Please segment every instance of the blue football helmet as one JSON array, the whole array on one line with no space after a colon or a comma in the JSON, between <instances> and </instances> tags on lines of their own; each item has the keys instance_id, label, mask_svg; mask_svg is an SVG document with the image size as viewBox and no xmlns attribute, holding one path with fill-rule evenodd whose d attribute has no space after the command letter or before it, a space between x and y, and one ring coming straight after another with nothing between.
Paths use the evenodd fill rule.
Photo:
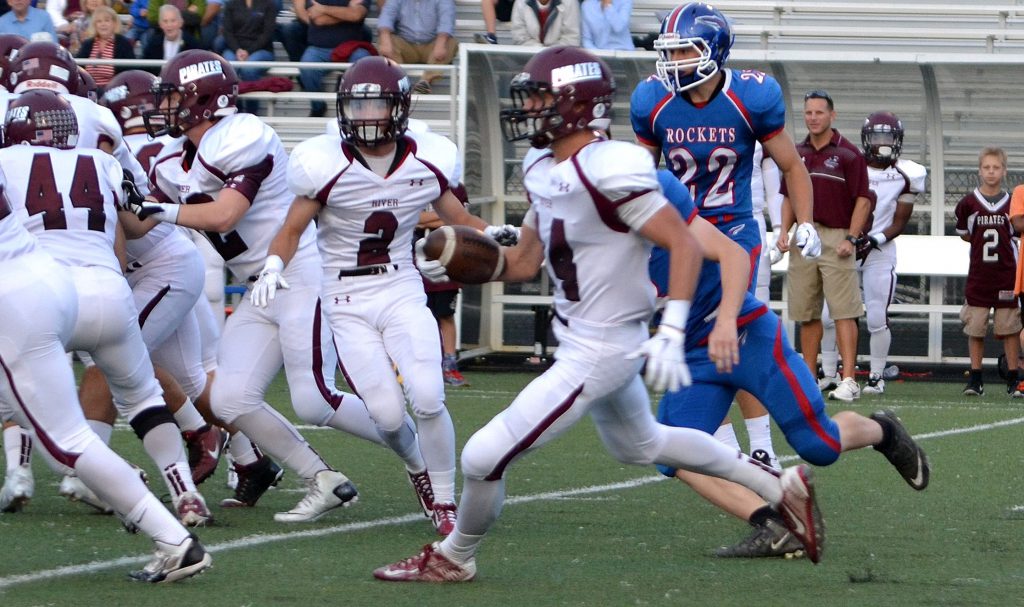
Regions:
<instances>
[{"instance_id":1,"label":"blue football helmet","mask_svg":"<svg viewBox=\"0 0 1024 607\"><path fill-rule=\"evenodd\" d=\"M682 92L700 85L717 74L727 60L734 38L729 22L719 10L709 4L694 2L677 7L663 21L659 36L654 43L654 49L660 54L656 66L657 76L668 91L675 93ZM688 59L672 60L672 51L678 49L695 49L699 54Z\"/></svg>"}]
</instances>

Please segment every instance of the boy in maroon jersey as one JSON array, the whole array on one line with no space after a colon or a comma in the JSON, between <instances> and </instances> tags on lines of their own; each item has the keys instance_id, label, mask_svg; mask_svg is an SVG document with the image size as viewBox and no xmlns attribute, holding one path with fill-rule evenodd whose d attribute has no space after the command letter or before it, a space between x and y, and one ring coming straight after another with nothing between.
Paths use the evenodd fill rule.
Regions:
<instances>
[{"instance_id":1,"label":"boy in maroon jersey","mask_svg":"<svg viewBox=\"0 0 1024 607\"><path fill-rule=\"evenodd\" d=\"M1022 328L1014 286L1016 271L1016 248L1013 239L1016 235L1009 221L1010 196L1002 187L1006 173L1007 155L1001 148L985 147L979 155L979 174L981 185L958 202L955 212L957 220L957 232L961 238L971 244L971 260L966 282L966 301L960 314L968 340L971 363L970 378L962 394L970 396L983 396L982 361L990 308L994 309L993 332L1003 343L1008 366L1007 393L1015 399L1024 396L1017 388L1017 360L1020 346L1017 337Z\"/></svg>"}]
</instances>

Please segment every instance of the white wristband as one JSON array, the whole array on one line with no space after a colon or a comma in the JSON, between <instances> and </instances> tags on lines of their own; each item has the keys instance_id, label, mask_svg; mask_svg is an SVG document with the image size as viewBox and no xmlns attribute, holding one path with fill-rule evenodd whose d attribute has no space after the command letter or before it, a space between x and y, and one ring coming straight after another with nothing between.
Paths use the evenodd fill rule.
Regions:
<instances>
[{"instance_id":1,"label":"white wristband","mask_svg":"<svg viewBox=\"0 0 1024 607\"><path fill-rule=\"evenodd\" d=\"M156 219L164 222L176 224L179 212L182 205L170 203L159 203L158 206L163 210Z\"/></svg>"},{"instance_id":2,"label":"white wristband","mask_svg":"<svg viewBox=\"0 0 1024 607\"><path fill-rule=\"evenodd\" d=\"M661 324L670 326L681 330L685 329L689 311L691 306L691 302L684 300L669 300L666 304L662 315Z\"/></svg>"},{"instance_id":3,"label":"white wristband","mask_svg":"<svg viewBox=\"0 0 1024 607\"><path fill-rule=\"evenodd\" d=\"M879 233L869 235L877 241L877 246L881 246L883 244L887 242L887 239L883 232L877 232Z\"/></svg>"}]
</instances>

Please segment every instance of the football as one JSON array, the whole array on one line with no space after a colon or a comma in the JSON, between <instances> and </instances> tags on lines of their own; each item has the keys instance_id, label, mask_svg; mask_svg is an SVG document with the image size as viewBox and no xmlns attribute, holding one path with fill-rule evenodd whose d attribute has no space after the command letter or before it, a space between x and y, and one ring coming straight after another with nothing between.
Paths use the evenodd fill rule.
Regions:
<instances>
[{"instance_id":1,"label":"football","mask_svg":"<svg viewBox=\"0 0 1024 607\"><path fill-rule=\"evenodd\" d=\"M482 284L496 279L504 269L504 254L501 247L496 241L477 229L460 225L448 225L431 231L424 244L424 253L428 259L439 261L446 269L447 274L452 281L467 284Z\"/></svg>"}]
</instances>

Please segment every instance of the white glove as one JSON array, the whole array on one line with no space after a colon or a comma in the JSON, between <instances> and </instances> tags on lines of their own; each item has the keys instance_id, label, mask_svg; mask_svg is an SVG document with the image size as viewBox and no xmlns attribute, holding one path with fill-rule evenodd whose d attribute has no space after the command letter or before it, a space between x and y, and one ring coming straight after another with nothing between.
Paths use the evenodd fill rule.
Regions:
<instances>
[{"instance_id":1,"label":"white glove","mask_svg":"<svg viewBox=\"0 0 1024 607\"><path fill-rule=\"evenodd\" d=\"M802 223L797 228L795 235L795 243L800 249L804 257L808 259L813 259L820 256L822 244L814 226L810 223Z\"/></svg>"},{"instance_id":2,"label":"white glove","mask_svg":"<svg viewBox=\"0 0 1024 607\"><path fill-rule=\"evenodd\" d=\"M774 265L783 259L784 253L778 248L778 242L780 237L784 237L787 235L781 235L781 228L776 226L775 231L767 233L768 258L771 265Z\"/></svg>"},{"instance_id":3,"label":"white glove","mask_svg":"<svg viewBox=\"0 0 1024 607\"><path fill-rule=\"evenodd\" d=\"M284 269L284 262L278 255L269 255L266 260L264 267L250 291L250 299L252 304L258 307L267 307L275 298L277 289L288 289L289 285L280 274Z\"/></svg>"},{"instance_id":4,"label":"white glove","mask_svg":"<svg viewBox=\"0 0 1024 607\"><path fill-rule=\"evenodd\" d=\"M676 300L669 300L665 307L657 333L642 344L638 350L630 354L626 358L634 359L641 356L646 358L645 382L655 391L676 391L685 386L689 386L693 382L684 357L684 329L690 305L688 301Z\"/></svg>"},{"instance_id":5,"label":"white glove","mask_svg":"<svg viewBox=\"0 0 1024 607\"><path fill-rule=\"evenodd\" d=\"M514 246L518 241L520 232L520 228L509 224L499 226L493 225L487 226L484 230L485 234L493 239L503 246Z\"/></svg>"},{"instance_id":6,"label":"white glove","mask_svg":"<svg viewBox=\"0 0 1024 607\"><path fill-rule=\"evenodd\" d=\"M129 202L129 208L141 221L150 218L158 221L170 223L177 223L178 213L182 205L170 203L159 203L145 200L141 203Z\"/></svg>"},{"instance_id":7,"label":"white glove","mask_svg":"<svg viewBox=\"0 0 1024 607\"><path fill-rule=\"evenodd\" d=\"M449 282L445 267L438 260L431 260L427 258L424 252L425 238L421 238L415 242L415 251L416 265L422 275L432 282L437 283Z\"/></svg>"}]
</instances>

